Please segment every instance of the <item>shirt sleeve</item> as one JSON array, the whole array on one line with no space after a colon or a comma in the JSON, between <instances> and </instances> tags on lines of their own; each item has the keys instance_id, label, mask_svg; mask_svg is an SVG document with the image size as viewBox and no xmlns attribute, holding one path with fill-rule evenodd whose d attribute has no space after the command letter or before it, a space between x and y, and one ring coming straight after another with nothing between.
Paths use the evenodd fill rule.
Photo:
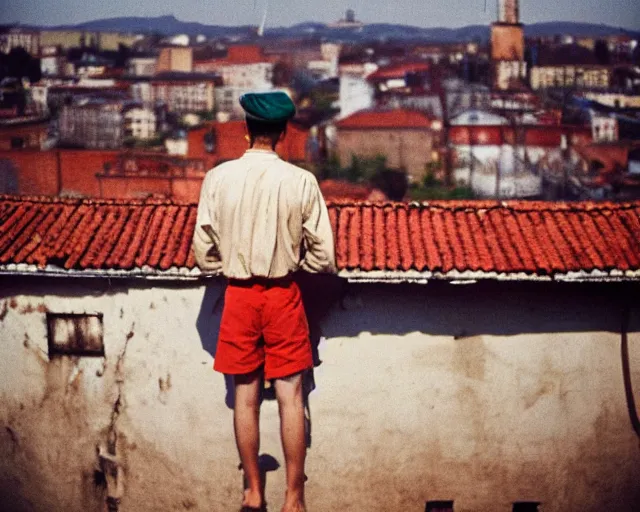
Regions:
<instances>
[{"instance_id":1,"label":"shirt sleeve","mask_svg":"<svg viewBox=\"0 0 640 512\"><path fill-rule=\"evenodd\" d=\"M211 193L210 189L211 185L211 173L208 173L203 182L201 189L193 240L193 246L194 254L197 264L202 271L213 272L219 271L222 267L221 257L218 248L218 237L214 230L214 226L210 209Z\"/></svg>"},{"instance_id":2,"label":"shirt sleeve","mask_svg":"<svg viewBox=\"0 0 640 512\"><path fill-rule=\"evenodd\" d=\"M315 177L311 177L305 180L305 186L303 194L304 201L303 212L303 234L304 256L300 265L303 270L314 273L336 273L334 239L329 218L327 207Z\"/></svg>"}]
</instances>

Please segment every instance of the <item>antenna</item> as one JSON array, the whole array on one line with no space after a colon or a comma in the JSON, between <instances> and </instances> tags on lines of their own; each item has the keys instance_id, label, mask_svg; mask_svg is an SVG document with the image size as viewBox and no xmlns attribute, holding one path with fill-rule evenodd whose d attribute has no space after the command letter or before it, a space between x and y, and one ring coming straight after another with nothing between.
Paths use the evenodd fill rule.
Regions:
<instances>
[{"instance_id":1,"label":"antenna","mask_svg":"<svg viewBox=\"0 0 640 512\"><path fill-rule=\"evenodd\" d=\"M262 21L258 30L258 36L261 37L263 36L267 15L269 2L267 0L265 6L265 8L263 16Z\"/></svg>"}]
</instances>

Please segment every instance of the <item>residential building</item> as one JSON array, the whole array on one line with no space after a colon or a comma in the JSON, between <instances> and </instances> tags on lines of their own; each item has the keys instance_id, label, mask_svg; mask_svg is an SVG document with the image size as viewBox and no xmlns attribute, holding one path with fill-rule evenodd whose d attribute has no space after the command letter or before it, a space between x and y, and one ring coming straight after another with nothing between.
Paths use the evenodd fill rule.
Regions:
<instances>
[{"instance_id":1,"label":"residential building","mask_svg":"<svg viewBox=\"0 0 640 512\"><path fill-rule=\"evenodd\" d=\"M87 98L70 105L64 105L60 112L59 120L60 144L67 146L95 149L116 149L121 147L124 139L124 102L120 100L92 99Z\"/></svg>"},{"instance_id":2,"label":"residential building","mask_svg":"<svg viewBox=\"0 0 640 512\"><path fill-rule=\"evenodd\" d=\"M606 106L618 109L640 109L640 90L636 93L626 93L603 90L604 91L583 91L583 97L585 98Z\"/></svg>"},{"instance_id":3,"label":"residential building","mask_svg":"<svg viewBox=\"0 0 640 512\"><path fill-rule=\"evenodd\" d=\"M470 187L476 196L491 198L539 198L544 194L545 176L539 167L547 154L568 144L572 146L583 145L591 141L591 132L590 128L546 124L542 124L533 119L524 118L516 122L489 112L471 110L451 120L448 134L452 160L452 182Z\"/></svg>"},{"instance_id":4,"label":"residential building","mask_svg":"<svg viewBox=\"0 0 640 512\"><path fill-rule=\"evenodd\" d=\"M430 71L431 65L423 62L406 62L380 67L367 76L367 80L374 86L378 99L388 93L402 93L409 94L419 92L423 93L431 89Z\"/></svg>"},{"instance_id":5,"label":"residential building","mask_svg":"<svg viewBox=\"0 0 640 512\"><path fill-rule=\"evenodd\" d=\"M136 101L140 102L146 106L154 106L155 101L154 98L154 89L150 81L136 81L132 82L129 89L131 97Z\"/></svg>"},{"instance_id":6,"label":"residential building","mask_svg":"<svg viewBox=\"0 0 640 512\"><path fill-rule=\"evenodd\" d=\"M100 31L97 35L97 44L99 49L103 51L118 51L121 46L130 48L144 36L134 34L117 32L108 32Z\"/></svg>"},{"instance_id":7,"label":"residential building","mask_svg":"<svg viewBox=\"0 0 640 512\"><path fill-rule=\"evenodd\" d=\"M442 123L438 120L430 119L423 112L400 109L394 110L383 110L374 109L359 111L341 120L336 123L336 153L342 167L350 166L353 157L368 158L384 156L388 167L405 171L410 182L420 182L425 175L427 164L438 160L442 139Z\"/></svg>"},{"instance_id":8,"label":"residential building","mask_svg":"<svg viewBox=\"0 0 640 512\"><path fill-rule=\"evenodd\" d=\"M149 77L157 73L156 72L158 57L153 55L145 56L141 55L139 56L131 57L127 62L127 74L136 77Z\"/></svg>"},{"instance_id":9,"label":"residential building","mask_svg":"<svg viewBox=\"0 0 640 512\"><path fill-rule=\"evenodd\" d=\"M156 72L159 74L173 72L189 73L194 71L193 62L193 51L191 47L186 47L170 46L161 48L156 65Z\"/></svg>"},{"instance_id":10,"label":"residential building","mask_svg":"<svg viewBox=\"0 0 640 512\"><path fill-rule=\"evenodd\" d=\"M467 83L457 78L451 78L442 81L442 87L447 119L455 117L462 113L472 109L476 109L485 110L490 108L491 104L491 92L489 88L483 85Z\"/></svg>"},{"instance_id":11,"label":"residential building","mask_svg":"<svg viewBox=\"0 0 640 512\"><path fill-rule=\"evenodd\" d=\"M57 30L45 29L40 32L41 46L52 46L61 47L64 51L73 48L91 48L96 50L109 51L118 51L121 45L128 47L132 47L135 43L141 39L141 36L128 33L79 30Z\"/></svg>"},{"instance_id":12,"label":"residential building","mask_svg":"<svg viewBox=\"0 0 640 512\"><path fill-rule=\"evenodd\" d=\"M0 27L0 53L8 54L13 48L22 48L35 57L39 55L40 51L40 32L19 27L8 27Z\"/></svg>"},{"instance_id":13,"label":"residential building","mask_svg":"<svg viewBox=\"0 0 640 512\"><path fill-rule=\"evenodd\" d=\"M306 503L318 511L358 509L374 512L432 510L446 500L448 508L482 511L536 510L541 503L548 512L594 510L634 511L638 501L637 413L640 351L638 203L472 201L374 204L347 200L327 205L336 241L338 277L301 275L299 281L310 324L316 364L307 391ZM141 512L176 509L227 510L236 506L243 489L232 425L233 392L223 376L212 371L225 287L223 277L199 273L190 249L197 205L165 200L95 200L4 197L0 199L0 272L2 331L0 380L2 421L0 474L14 485L0 487L0 499L8 510L98 510L110 507ZM280 510L285 482L277 404L267 388L261 408L261 450L269 507Z\"/></svg>"},{"instance_id":14,"label":"residential building","mask_svg":"<svg viewBox=\"0 0 640 512\"><path fill-rule=\"evenodd\" d=\"M612 67L605 65L599 64L594 53L583 47L575 44L567 45L543 46L533 49L534 58L530 74L530 85L533 90L555 88L582 89L592 89L605 90L610 87L612 80Z\"/></svg>"},{"instance_id":15,"label":"residential building","mask_svg":"<svg viewBox=\"0 0 640 512\"><path fill-rule=\"evenodd\" d=\"M67 50L71 48L77 48L90 47L97 48L98 38L96 33L79 30L42 30L40 36L42 47L59 47L63 50Z\"/></svg>"},{"instance_id":16,"label":"residential building","mask_svg":"<svg viewBox=\"0 0 640 512\"><path fill-rule=\"evenodd\" d=\"M40 57L40 62L41 72L44 77L63 75L66 63L66 58L58 46L47 46L41 48Z\"/></svg>"},{"instance_id":17,"label":"residential building","mask_svg":"<svg viewBox=\"0 0 640 512\"><path fill-rule=\"evenodd\" d=\"M196 61L194 67L197 71L218 74L221 78L221 86L216 89L216 111L222 119L238 119L244 117L244 112L238 102L240 96L248 92L261 92L273 90L273 81L274 57L265 55L261 47L254 45L234 45L228 47L225 55L218 58Z\"/></svg>"},{"instance_id":18,"label":"residential building","mask_svg":"<svg viewBox=\"0 0 640 512\"><path fill-rule=\"evenodd\" d=\"M375 90L373 86L367 79L368 76L377 70L378 66L373 63L366 63L351 62L347 63L341 63L339 69L339 99L340 111L339 118L345 118L360 110L371 109L375 104Z\"/></svg>"},{"instance_id":19,"label":"residential building","mask_svg":"<svg viewBox=\"0 0 640 512\"><path fill-rule=\"evenodd\" d=\"M109 70L114 67L114 61L90 54L84 54L81 60L67 64L73 66L73 70L72 75L83 78L101 77L106 75Z\"/></svg>"},{"instance_id":20,"label":"residential building","mask_svg":"<svg viewBox=\"0 0 640 512\"><path fill-rule=\"evenodd\" d=\"M52 111L57 111L65 105L84 97L87 98L104 98L125 100L129 98L129 87L127 84L119 83L112 79L85 78L76 82L75 80L55 80L44 82L47 86L47 104Z\"/></svg>"},{"instance_id":21,"label":"residential building","mask_svg":"<svg viewBox=\"0 0 640 512\"><path fill-rule=\"evenodd\" d=\"M48 98L48 92L49 86L42 80L36 84L31 85L29 89L30 100L37 115L49 115Z\"/></svg>"},{"instance_id":22,"label":"residential building","mask_svg":"<svg viewBox=\"0 0 640 512\"><path fill-rule=\"evenodd\" d=\"M266 91L273 88L273 60L264 54L261 47L254 45L234 45L228 47L226 56L220 58L196 61L194 65L194 71L209 73L216 73L220 75L224 86L242 89L246 91Z\"/></svg>"},{"instance_id":23,"label":"residential building","mask_svg":"<svg viewBox=\"0 0 640 512\"><path fill-rule=\"evenodd\" d=\"M0 151L24 149L47 149L48 147L50 125L49 120L40 116L37 116L0 120Z\"/></svg>"},{"instance_id":24,"label":"residential building","mask_svg":"<svg viewBox=\"0 0 640 512\"><path fill-rule=\"evenodd\" d=\"M156 135L157 123L157 117L155 112L151 108L140 106L132 106L131 108L127 108L124 117L124 137L131 137L135 139L148 140L152 138Z\"/></svg>"},{"instance_id":25,"label":"residential building","mask_svg":"<svg viewBox=\"0 0 640 512\"><path fill-rule=\"evenodd\" d=\"M594 112L592 115L591 123L592 133L592 138L594 142L610 142L617 141L619 137L618 130L618 124L617 119L613 116L600 115Z\"/></svg>"},{"instance_id":26,"label":"residential building","mask_svg":"<svg viewBox=\"0 0 640 512\"><path fill-rule=\"evenodd\" d=\"M164 103L169 111L183 114L188 113L213 112L215 104L215 88L220 82L220 77L211 74L168 72L164 73L157 73L150 81L151 102L156 103L160 102ZM143 85L131 89L134 99L145 102L148 100L149 89Z\"/></svg>"},{"instance_id":27,"label":"residential building","mask_svg":"<svg viewBox=\"0 0 640 512\"><path fill-rule=\"evenodd\" d=\"M419 110L425 113L431 119L442 119L444 115L441 98L432 86L430 73L431 65L424 62L404 62L381 67L367 76L367 81L373 86L375 102L378 107L385 107L393 109L402 108L412 110Z\"/></svg>"}]
</instances>

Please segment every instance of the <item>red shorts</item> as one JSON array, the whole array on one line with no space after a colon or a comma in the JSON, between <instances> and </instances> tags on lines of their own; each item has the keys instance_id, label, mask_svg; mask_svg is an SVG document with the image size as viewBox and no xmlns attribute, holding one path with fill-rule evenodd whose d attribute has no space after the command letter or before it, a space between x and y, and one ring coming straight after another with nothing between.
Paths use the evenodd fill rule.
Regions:
<instances>
[{"instance_id":1,"label":"red shorts","mask_svg":"<svg viewBox=\"0 0 640 512\"><path fill-rule=\"evenodd\" d=\"M308 324L298 285L290 279L278 280L254 279L246 281L230 280L225 293L224 304L214 364L214 370L227 374L244 374L252 372L264 364L265 380L274 379L288 376L312 367L313 363Z\"/></svg>"}]
</instances>

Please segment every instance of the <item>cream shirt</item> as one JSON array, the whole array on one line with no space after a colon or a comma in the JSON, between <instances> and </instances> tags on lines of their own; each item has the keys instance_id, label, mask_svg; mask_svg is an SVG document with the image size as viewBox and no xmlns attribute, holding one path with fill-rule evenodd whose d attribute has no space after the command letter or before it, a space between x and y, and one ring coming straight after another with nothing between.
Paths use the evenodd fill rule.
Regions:
<instances>
[{"instance_id":1,"label":"cream shirt","mask_svg":"<svg viewBox=\"0 0 640 512\"><path fill-rule=\"evenodd\" d=\"M241 279L257 276L275 278L284 276L299 269L315 272L336 272L334 242L326 205L315 177L309 172L282 160L275 152L249 149L241 158L218 165L207 173L202 184L193 244L196 261L203 271L221 271L226 277Z\"/></svg>"}]
</instances>

